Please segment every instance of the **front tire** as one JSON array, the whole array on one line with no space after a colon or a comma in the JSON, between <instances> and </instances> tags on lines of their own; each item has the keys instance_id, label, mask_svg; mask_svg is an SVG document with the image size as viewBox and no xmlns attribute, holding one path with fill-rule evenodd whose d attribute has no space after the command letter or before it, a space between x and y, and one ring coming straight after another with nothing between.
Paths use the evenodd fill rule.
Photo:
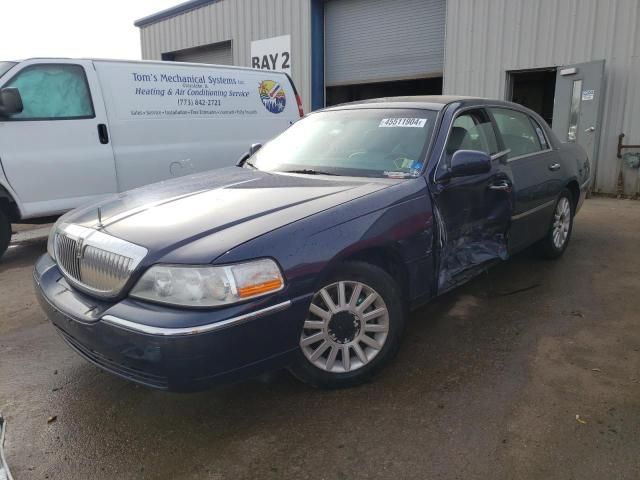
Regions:
<instances>
[{"instance_id":1,"label":"front tire","mask_svg":"<svg viewBox=\"0 0 640 480\"><path fill-rule=\"evenodd\" d=\"M0 208L0 259L7 249L9 245L12 233L11 224L8 218L5 213Z\"/></svg>"},{"instance_id":2,"label":"front tire","mask_svg":"<svg viewBox=\"0 0 640 480\"><path fill-rule=\"evenodd\" d=\"M543 258L552 259L559 258L565 251L569 243L572 231L575 208L572 194L568 189L564 189L557 200L550 226L546 235L537 245L538 252Z\"/></svg>"},{"instance_id":3,"label":"front tire","mask_svg":"<svg viewBox=\"0 0 640 480\"><path fill-rule=\"evenodd\" d=\"M296 361L290 369L297 378L318 388L346 388L366 382L388 363L397 352L404 327L404 312L399 287L390 275L378 267L363 262L348 262L327 279L314 295L306 318L301 330L299 348Z\"/></svg>"}]
</instances>

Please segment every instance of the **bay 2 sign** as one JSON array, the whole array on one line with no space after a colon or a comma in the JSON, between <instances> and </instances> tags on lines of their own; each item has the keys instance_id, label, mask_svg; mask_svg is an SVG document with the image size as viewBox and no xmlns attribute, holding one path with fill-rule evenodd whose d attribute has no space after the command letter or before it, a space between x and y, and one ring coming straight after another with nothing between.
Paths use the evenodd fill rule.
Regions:
<instances>
[{"instance_id":1,"label":"bay 2 sign","mask_svg":"<svg viewBox=\"0 0 640 480\"><path fill-rule=\"evenodd\" d=\"M290 35L285 35L254 41L251 42L251 67L256 69L285 72L291 75L291 42Z\"/></svg>"}]
</instances>

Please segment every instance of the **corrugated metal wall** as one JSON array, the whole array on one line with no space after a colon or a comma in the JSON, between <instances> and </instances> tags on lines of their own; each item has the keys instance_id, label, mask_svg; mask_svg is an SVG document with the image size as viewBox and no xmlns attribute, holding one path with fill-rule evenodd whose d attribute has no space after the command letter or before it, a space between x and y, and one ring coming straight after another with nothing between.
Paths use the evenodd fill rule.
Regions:
<instances>
[{"instance_id":1,"label":"corrugated metal wall","mask_svg":"<svg viewBox=\"0 0 640 480\"><path fill-rule=\"evenodd\" d=\"M292 77L301 95L306 112L310 110L310 95L311 89L310 70L311 53L310 40L310 2L306 0L222 0L156 23L141 27L142 58L160 60L163 53L232 40L233 64L241 66L250 66L250 55L251 41L287 34L291 35L291 53Z\"/></svg>"},{"instance_id":2,"label":"corrugated metal wall","mask_svg":"<svg viewBox=\"0 0 640 480\"><path fill-rule=\"evenodd\" d=\"M328 86L393 80L441 75L443 68L445 12L445 0L328 0L325 5L325 81Z\"/></svg>"},{"instance_id":3,"label":"corrugated metal wall","mask_svg":"<svg viewBox=\"0 0 640 480\"><path fill-rule=\"evenodd\" d=\"M606 91L595 188L601 192L616 193L619 171L623 172L625 194L631 195L640 191L639 170L626 167L616 156L618 134L625 133L625 143L640 144L640 0L447 0L444 86L445 93L505 98L506 72L512 70L555 66L605 59Z\"/></svg>"},{"instance_id":4,"label":"corrugated metal wall","mask_svg":"<svg viewBox=\"0 0 640 480\"><path fill-rule=\"evenodd\" d=\"M173 52L170 59L174 61L196 63L205 63L223 65L233 65L233 52L231 42L227 41L204 47L198 47L190 49Z\"/></svg>"}]
</instances>

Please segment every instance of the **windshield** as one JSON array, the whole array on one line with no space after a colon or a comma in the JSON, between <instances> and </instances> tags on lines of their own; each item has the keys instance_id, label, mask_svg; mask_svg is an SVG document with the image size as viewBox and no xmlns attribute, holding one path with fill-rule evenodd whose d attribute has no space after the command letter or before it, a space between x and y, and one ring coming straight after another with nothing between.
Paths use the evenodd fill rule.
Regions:
<instances>
[{"instance_id":1,"label":"windshield","mask_svg":"<svg viewBox=\"0 0 640 480\"><path fill-rule=\"evenodd\" d=\"M0 77L1 77L10 69L17 63L13 62L0 61Z\"/></svg>"},{"instance_id":2,"label":"windshield","mask_svg":"<svg viewBox=\"0 0 640 480\"><path fill-rule=\"evenodd\" d=\"M411 109L361 109L320 112L299 121L267 144L249 159L249 165L265 171L269 171L373 177L400 178L416 176L422 169L425 151L432 133L437 113L431 110Z\"/></svg>"}]
</instances>

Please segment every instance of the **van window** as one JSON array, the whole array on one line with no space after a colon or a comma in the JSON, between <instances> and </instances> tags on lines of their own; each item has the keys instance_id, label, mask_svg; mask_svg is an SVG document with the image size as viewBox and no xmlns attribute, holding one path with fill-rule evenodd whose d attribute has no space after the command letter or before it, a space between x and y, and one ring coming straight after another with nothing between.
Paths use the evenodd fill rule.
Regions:
<instances>
[{"instance_id":1,"label":"van window","mask_svg":"<svg viewBox=\"0 0 640 480\"><path fill-rule=\"evenodd\" d=\"M491 110L505 145L506 148L511 150L507 158L512 158L537 152L542 150L541 140L538 134L534 129L532 122L527 114L515 110L507 109L495 108Z\"/></svg>"},{"instance_id":2,"label":"van window","mask_svg":"<svg viewBox=\"0 0 640 480\"><path fill-rule=\"evenodd\" d=\"M9 120L46 120L90 118L94 117L94 111L84 69L78 65L69 65L42 64L26 67L7 83L5 87L13 87L18 89L22 98L23 106L23 112L11 116Z\"/></svg>"}]
</instances>

